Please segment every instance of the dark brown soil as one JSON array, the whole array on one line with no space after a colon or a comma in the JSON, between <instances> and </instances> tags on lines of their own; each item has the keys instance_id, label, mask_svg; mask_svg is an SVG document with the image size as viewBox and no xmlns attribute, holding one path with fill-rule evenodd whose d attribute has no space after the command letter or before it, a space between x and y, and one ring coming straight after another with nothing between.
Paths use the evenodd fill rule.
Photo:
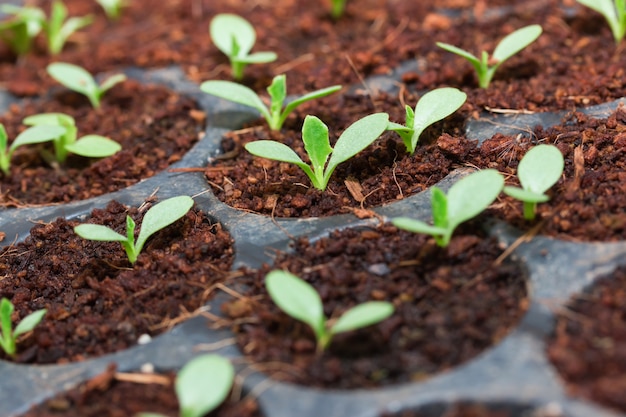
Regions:
<instances>
[{"instance_id":1,"label":"dark brown soil","mask_svg":"<svg viewBox=\"0 0 626 417\"><path fill-rule=\"evenodd\" d=\"M175 394L173 384L176 376L172 374L160 374L152 375L152 383L150 374L116 374L114 367L110 367L107 371L74 389L49 400L21 415L21 417L127 417L134 416L140 412L156 412L169 416L178 416L179 405ZM228 400L217 410L207 415L207 417L260 417L258 406L254 400L246 399L240 402L232 402ZM136 376L143 378L146 382L132 382L127 380Z\"/></svg>"},{"instance_id":2,"label":"dark brown soil","mask_svg":"<svg viewBox=\"0 0 626 417\"><path fill-rule=\"evenodd\" d=\"M621 267L591 287L589 291L577 296L559 313L555 331L548 348L548 355L566 383L571 394L578 397L583 397L626 413L626 354L626 267Z\"/></svg>"},{"instance_id":3,"label":"dark brown soil","mask_svg":"<svg viewBox=\"0 0 626 417\"><path fill-rule=\"evenodd\" d=\"M527 306L525 277L519 265L496 261L502 251L494 240L482 238L466 232L481 233L476 229L466 230L457 235L446 250L437 247L431 238L400 231L391 226L384 225L376 229L352 230L332 233L330 237L311 243L304 239L298 241L292 255L278 253L273 267L265 266L257 272L247 274L241 281L249 286L245 299L223 304L223 311L232 318L244 319L234 327L242 352L261 367L267 362L275 365L267 369L270 375L276 370L279 378L309 386L341 388L365 388L410 381L419 381L466 361L503 338L522 316ZM396 306L394 315L380 324L350 333L336 335L324 355L316 355L314 335L307 326L287 316L276 307L265 291L264 278L269 269L284 269L298 275L313 285L321 295L326 316L336 317L352 306L370 300L388 300Z\"/></svg>"},{"instance_id":4,"label":"dark brown soil","mask_svg":"<svg viewBox=\"0 0 626 417\"><path fill-rule=\"evenodd\" d=\"M27 116L49 112L60 112L74 117L78 130L78 138L91 133L108 137L121 144L123 150L110 157L98 160L71 155L64 165L49 164L41 156L38 146L24 146L19 148L13 156L10 176L0 176L0 206L22 206L26 205L69 202L97 196L124 188L163 170L180 159L193 146L203 128L203 120L197 120L202 113L193 101L163 87L151 85L143 85L136 81L130 80L116 86L105 95L100 110L94 110L84 96L62 89L50 99L27 102L21 107L12 106L10 112L0 115L0 123L3 123L12 141L26 127L21 122ZM52 150L52 144L46 144L45 149Z\"/></svg>"},{"instance_id":5,"label":"dark brown soil","mask_svg":"<svg viewBox=\"0 0 626 417\"><path fill-rule=\"evenodd\" d=\"M626 108L621 107L607 119L595 119L575 112L561 125L547 129L536 128L531 139L518 139L497 135L484 143L479 156L474 162L477 166L495 168L509 177L507 182L518 185L516 175L518 162L528 149L538 143L555 144L565 156L565 166L563 177L548 193L552 198L549 202L538 205L536 221L524 221L522 214L522 203L502 194L501 199L494 205L491 213L524 230L536 228L537 233L553 236L568 240L595 241L612 241L623 240L626 236L626 185Z\"/></svg>"},{"instance_id":6,"label":"dark brown soil","mask_svg":"<svg viewBox=\"0 0 626 417\"><path fill-rule=\"evenodd\" d=\"M124 349L135 344L142 334L154 335L165 331L187 312L192 312L206 302L209 286L225 279L231 266L233 254L230 236L201 212L192 210L182 219L151 237L134 266L130 265L124 251L119 243L97 242L81 239L72 230L79 222L60 219L48 224L35 225L25 242L4 248L0 254L0 296L10 299L16 307L14 322L36 310L44 308L48 310L41 324L19 344L16 358L0 357L18 362L39 363L60 363L80 360ZM138 210L113 202L104 209L93 210L90 222L107 225L121 233L125 233L125 220L127 213L137 221L141 218Z\"/></svg>"},{"instance_id":7,"label":"dark brown soil","mask_svg":"<svg viewBox=\"0 0 626 417\"><path fill-rule=\"evenodd\" d=\"M446 407L438 407L443 409L437 412L426 411L424 412L406 411L394 414L385 414L381 417L517 417L521 415L532 415L530 414L519 414L519 410L513 411L514 407L496 406L477 404L453 404ZM542 417L545 414L533 413L532 416ZM558 417L554 414L550 415L554 417Z\"/></svg>"}]
</instances>

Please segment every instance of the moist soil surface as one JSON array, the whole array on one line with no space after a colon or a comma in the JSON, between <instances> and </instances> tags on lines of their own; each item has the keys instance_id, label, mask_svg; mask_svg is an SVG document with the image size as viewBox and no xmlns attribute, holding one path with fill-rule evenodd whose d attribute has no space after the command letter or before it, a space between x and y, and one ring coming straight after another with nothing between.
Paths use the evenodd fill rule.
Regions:
<instances>
[{"instance_id":1,"label":"moist soil surface","mask_svg":"<svg viewBox=\"0 0 626 417\"><path fill-rule=\"evenodd\" d=\"M9 137L13 139L26 128L21 122L27 116L51 112L66 113L75 119L79 138L90 133L111 138L122 146L122 150L112 156L101 159L90 159L71 154L63 165L43 157L41 150L53 153L52 143L41 146L25 146L17 148L12 160L10 174L0 176L0 205L5 207L55 203L65 203L97 196L124 188L163 170L180 159L197 142L199 134L203 129L203 122L196 119L201 113L193 101L163 87L152 85L143 85L137 81L127 80L107 92L99 110L94 110L84 96L62 89L54 89L49 99L29 100L20 106L12 105L10 111L0 116L0 123L4 124Z\"/></svg>"},{"instance_id":2,"label":"moist soil surface","mask_svg":"<svg viewBox=\"0 0 626 417\"><path fill-rule=\"evenodd\" d=\"M153 412L173 417L179 415L179 406L173 386L175 378L175 374L117 374L114 367L110 367L106 371L74 389L50 399L21 415L20 417L127 417L134 416L141 412ZM228 400L216 410L208 414L207 417L261 417L257 403L252 399L247 398L238 402Z\"/></svg>"},{"instance_id":3,"label":"moist soil surface","mask_svg":"<svg viewBox=\"0 0 626 417\"><path fill-rule=\"evenodd\" d=\"M0 297L6 297L15 304L14 323L37 309L48 309L43 321L18 344L18 354L12 358L2 355L2 359L23 363L62 363L81 360L125 349L137 343L138 338L145 334L153 336L167 330L187 313L191 313L205 303L212 285L225 279L232 264L233 253L230 236L217 224L200 211L191 210L184 218L151 236L134 266L130 264L120 244L116 242L98 242L82 239L73 232L73 227L80 222L60 218L51 223L36 225L25 242L5 247L0 254ZM124 235L127 213L135 220L139 230L142 216L138 210L112 201L105 209L94 210L89 222L106 225Z\"/></svg>"},{"instance_id":4,"label":"moist soil surface","mask_svg":"<svg viewBox=\"0 0 626 417\"><path fill-rule=\"evenodd\" d=\"M626 399L623 394L626 390L626 320L626 267L621 267L599 281L583 294L576 296L560 314L547 350L550 358L567 384L570 394L591 400L611 408L626 412Z\"/></svg>"},{"instance_id":5,"label":"moist soil surface","mask_svg":"<svg viewBox=\"0 0 626 417\"><path fill-rule=\"evenodd\" d=\"M503 251L494 240L482 237L478 227L462 229L446 249L439 248L430 237L408 233L386 224L374 229L340 231L314 242L301 239L296 242L293 254L278 253L272 268L266 265L259 270L246 274L239 280L247 286L244 297L222 305L223 312L235 320L234 328L241 351L261 369L271 376L291 382L326 388L369 388L388 384L423 380L434 373L444 371L470 359L502 339L523 315L528 303L523 268L511 262L497 260ZM311 328L280 311L264 290L264 277L272 269L288 270L312 284L322 297L326 316L336 318L353 305L372 300L387 300L395 305L395 313L382 323L360 330L334 336L328 350L318 356Z\"/></svg>"}]
</instances>

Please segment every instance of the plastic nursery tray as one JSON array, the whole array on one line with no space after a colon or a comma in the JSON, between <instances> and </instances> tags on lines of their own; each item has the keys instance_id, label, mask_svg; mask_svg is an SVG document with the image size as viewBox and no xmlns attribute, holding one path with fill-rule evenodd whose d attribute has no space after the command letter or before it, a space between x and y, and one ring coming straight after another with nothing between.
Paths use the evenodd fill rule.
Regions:
<instances>
[{"instance_id":1,"label":"plastic nursery tray","mask_svg":"<svg viewBox=\"0 0 626 417\"><path fill-rule=\"evenodd\" d=\"M394 413L403 410L416 410L428 415L437 415L446 404L461 402L491 404L519 416L534 410L561 410L556 414L577 417L605 417L622 415L589 402L569 397L557 373L545 355L546 338L552 330L554 319L553 311L600 276L626 263L626 243L574 243L537 236L530 241L517 246L512 255L527 272L530 304L528 311L515 329L499 343L472 360L444 373L435 375L423 382L402 384L371 390L325 390L274 382L261 392L257 400L265 417L375 417L384 412ZM377 224L375 219L358 220L354 215L341 215L324 218L276 219L235 210L218 201L210 191L202 172L181 173L165 171L130 187L104 196L63 205L22 209L7 209L0 212L0 229L8 236L4 243L26 238L34 221L49 221L61 216L71 218L84 217L94 208L103 207L113 199L128 205L138 206L155 191L159 199L184 194L194 196L197 206L223 225L233 236L236 256L233 268L246 266L254 268L269 260L270 249L288 250L291 236L321 237L333 229ZM59 365L27 366L0 361L0 372L4 382L0 391L0 415L9 416L25 411L29 407L104 371L108 364L115 362L119 371L133 371L150 362L159 370L178 369L196 354L193 346L220 341L233 336L228 330L209 330L205 317L196 317L155 338L149 343L123 351L82 362ZM208 158L218 154L220 139L224 133L258 117L250 109L220 100L201 92L197 86L185 80L178 68L144 72L132 69L125 72L129 76L166 85L195 99L207 114L208 125L205 136L174 168L205 166ZM430 219L430 192L423 192L406 199L376 208L376 212L386 218L408 215L426 220ZM483 116L491 121L506 122L511 131L498 128L498 132L516 135L538 124L548 125L561 123L558 113L509 116ZM478 120L468 123L467 134L469 138L484 139L493 136L493 123ZM515 241L520 233L496 221L489 231L508 246ZM618 101L584 110L598 116L606 115L618 106ZM244 389L250 390L267 379L265 375L258 373L245 378ZM216 352L236 360L241 354L237 347L232 345L220 349ZM445 189L463 175L463 171L455 171L438 184ZM369 82L383 88L392 85L393 74L389 78L377 77ZM217 313L226 296L222 294L211 301L211 311ZM0 111L5 111L10 98L0 95Z\"/></svg>"}]
</instances>

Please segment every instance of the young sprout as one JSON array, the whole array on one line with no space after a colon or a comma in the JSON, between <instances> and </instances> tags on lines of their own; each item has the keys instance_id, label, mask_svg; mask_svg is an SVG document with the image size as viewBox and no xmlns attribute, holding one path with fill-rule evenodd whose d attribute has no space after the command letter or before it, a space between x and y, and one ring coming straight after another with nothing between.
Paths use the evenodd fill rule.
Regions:
<instances>
[{"instance_id":1,"label":"young sprout","mask_svg":"<svg viewBox=\"0 0 626 417\"><path fill-rule=\"evenodd\" d=\"M102 7L107 17L111 20L118 20L121 14L121 10L127 3L123 0L96 0L98 4Z\"/></svg>"},{"instance_id":2,"label":"young sprout","mask_svg":"<svg viewBox=\"0 0 626 417\"><path fill-rule=\"evenodd\" d=\"M394 131L400 135L410 155L414 153L420 136L425 129L434 123L443 119L451 114L461 107L466 100L467 96L465 93L455 88L446 87L433 90L423 95L416 105L415 110L411 109L407 104L406 109L406 120L404 126L390 121L388 129Z\"/></svg>"},{"instance_id":3,"label":"young sprout","mask_svg":"<svg viewBox=\"0 0 626 417\"><path fill-rule=\"evenodd\" d=\"M332 18L336 20L340 18L343 14L344 13L347 0L331 0L331 14Z\"/></svg>"},{"instance_id":4,"label":"young sprout","mask_svg":"<svg viewBox=\"0 0 626 417\"><path fill-rule=\"evenodd\" d=\"M626 33L626 0L576 0L581 4L592 9L597 12L603 15L610 27L616 44L620 43Z\"/></svg>"},{"instance_id":5,"label":"young sprout","mask_svg":"<svg viewBox=\"0 0 626 417\"><path fill-rule=\"evenodd\" d=\"M144 216L140 231L136 242L134 234L136 224L130 216L126 216L126 236L120 234L108 227L95 224L82 224L75 227L74 230L76 234L85 239L97 241L114 242L120 242L122 246L125 250L130 263L134 264L148 238L158 231L168 226L184 216L191 208L193 204L193 198L186 196L177 196L165 200L151 207Z\"/></svg>"},{"instance_id":6,"label":"young sprout","mask_svg":"<svg viewBox=\"0 0 626 417\"><path fill-rule=\"evenodd\" d=\"M238 15L225 13L216 15L211 21L209 30L211 38L218 49L228 56L231 63L232 71L232 75L235 80L242 80L244 68L249 64L262 63L267 63L277 60L277 55L273 52L258 52L249 54L256 40L256 33L252 25L246 20Z\"/></svg>"},{"instance_id":7,"label":"young sprout","mask_svg":"<svg viewBox=\"0 0 626 417\"><path fill-rule=\"evenodd\" d=\"M92 106L96 109L100 107L100 101L103 94L115 85L126 80L125 74L116 74L107 78L100 86L96 81L92 75L82 67L73 64L60 62L52 63L47 66L47 71L50 76L67 88L84 95L88 98Z\"/></svg>"},{"instance_id":8,"label":"young sprout","mask_svg":"<svg viewBox=\"0 0 626 417\"><path fill-rule=\"evenodd\" d=\"M5 4L7 5L0 5L0 12L13 15L12 18L0 23L0 37L13 51L19 58L25 55L31 50L34 39L42 31L42 23L45 19L45 14L40 8L34 7L20 7L13 5Z\"/></svg>"},{"instance_id":9,"label":"young sprout","mask_svg":"<svg viewBox=\"0 0 626 417\"><path fill-rule=\"evenodd\" d=\"M330 147L328 128L319 118L310 115L306 116L302 130L302 135L305 149L311 162L311 166L306 163L289 147L279 142L268 140L259 140L251 142L245 145L246 150L254 155L265 158L294 164L298 166L304 171L311 181L313 186L321 191L325 190L331 175L339 164L351 158L371 144L386 130L388 123L388 113L377 113L362 118L347 128L338 139L334 148Z\"/></svg>"},{"instance_id":10,"label":"young sprout","mask_svg":"<svg viewBox=\"0 0 626 417\"><path fill-rule=\"evenodd\" d=\"M297 107L305 102L315 99L327 96L341 89L342 85L336 85L311 92L297 98L285 105L285 101L287 96L286 81L286 75L282 74L275 77L270 85L267 89L271 99L269 110L259 96L250 88L234 82L217 80L203 82L200 87L204 92L230 101L252 107L258 110L266 120L270 128L276 131L280 130L284 122L290 113Z\"/></svg>"},{"instance_id":11,"label":"young sprout","mask_svg":"<svg viewBox=\"0 0 626 417\"><path fill-rule=\"evenodd\" d=\"M517 30L503 38L496 47L491 58L487 51L482 51L481 57L479 58L464 50L450 44L439 42L436 43L440 48L458 55L466 59L472 64L476 71L480 87L484 89L488 87L496 71L502 63L526 47L537 39L542 32L541 26L535 24Z\"/></svg>"},{"instance_id":12,"label":"young sprout","mask_svg":"<svg viewBox=\"0 0 626 417\"><path fill-rule=\"evenodd\" d=\"M33 330L35 326L40 323L47 310L45 309L38 310L28 315L21 320L13 330L12 327L11 316L14 310L14 306L7 298L2 298L0 301L0 348L8 355L13 356L16 352L16 343L18 336Z\"/></svg>"},{"instance_id":13,"label":"young sprout","mask_svg":"<svg viewBox=\"0 0 626 417\"><path fill-rule=\"evenodd\" d=\"M0 168L5 176L9 175L10 169L10 162L14 152L20 146L29 144L33 144L51 141L66 133L66 128L59 126L34 126L27 129L17 136L10 146L8 144L8 137L4 125L0 124Z\"/></svg>"},{"instance_id":14,"label":"young sprout","mask_svg":"<svg viewBox=\"0 0 626 417\"><path fill-rule=\"evenodd\" d=\"M64 163L69 152L85 157L100 158L110 156L122 149L120 144L110 139L99 135L86 135L77 140L77 130L74 119L70 116L62 113L44 113L38 115L30 116L22 120L24 124L32 126L43 126L50 127L59 126L65 128L65 133L50 139L44 141L52 141L54 146L56 160L60 163ZM38 142L44 142L43 139Z\"/></svg>"},{"instance_id":15,"label":"young sprout","mask_svg":"<svg viewBox=\"0 0 626 417\"><path fill-rule=\"evenodd\" d=\"M442 190L435 186L431 190L431 203L434 226L421 221L405 217L393 218L392 222L396 227L416 233L421 233L433 236L437 244L442 247L447 247L455 228L462 223L476 216L486 209L496 198L502 190L504 183L503 176L494 169L487 169L470 174L457 182L449 189L447 196Z\"/></svg>"},{"instance_id":16,"label":"young sprout","mask_svg":"<svg viewBox=\"0 0 626 417\"><path fill-rule=\"evenodd\" d=\"M559 149L553 145L540 144L529 150L523 157L518 166L517 173L521 186L521 188L510 186L505 186L503 192L512 197L523 202L523 215L526 220L534 220L536 208L537 203L549 201L549 197L545 193L548 189L554 185L560 178L564 168L564 159Z\"/></svg>"},{"instance_id":17,"label":"young sprout","mask_svg":"<svg viewBox=\"0 0 626 417\"><path fill-rule=\"evenodd\" d=\"M55 55L60 53L69 37L78 30L92 23L93 17L89 15L81 17L71 17L66 20L68 14L67 9L61 0L54 0L51 7L51 13L49 19L42 21L42 26L48 42L48 50L50 54Z\"/></svg>"},{"instance_id":18,"label":"young sprout","mask_svg":"<svg viewBox=\"0 0 626 417\"><path fill-rule=\"evenodd\" d=\"M197 357L188 362L178 373L175 384L175 389L179 404L181 417L202 417L214 410L223 403L231 390L234 380L234 369L230 361L218 355L212 354L207 354ZM139 413L136 417L165 417L160 413Z\"/></svg>"},{"instance_id":19,"label":"young sprout","mask_svg":"<svg viewBox=\"0 0 626 417\"><path fill-rule=\"evenodd\" d=\"M314 332L317 342L317 350L320 354L328 347L333 336L337 334L354 330L372 325L384 320L393 314L394 308L390 302L372 301L360 304L348 310L332 324L324 315L322 301L314 287L298 277L286 271L273 270L266 277L266 288L271 298L278 307L290 316L309 325Z\"/></svg>"}]
</instances>

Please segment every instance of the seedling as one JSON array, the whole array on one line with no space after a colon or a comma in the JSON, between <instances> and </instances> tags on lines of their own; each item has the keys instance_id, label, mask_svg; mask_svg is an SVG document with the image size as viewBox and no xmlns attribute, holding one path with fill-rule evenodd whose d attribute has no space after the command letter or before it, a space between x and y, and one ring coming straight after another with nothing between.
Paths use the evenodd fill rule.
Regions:
<instances>
[{"instance_id":1,"label":"seedling","mask_svg":"<svg viewBox=\"0 0 626 417\"><path fill-rule=\"evenodd\" d=\"M12 18L0 23L0 37L15 53L19 57L26 55L31 50L34 39L42 31L42 23L45 19L45 14L40 8L34 7L20 7L6 4L8 5L0 5L0 11L14 16Z\"/></svg>"},{"instance_id":2,"label":"seedling","mask_svg":"<svg viewBox=\"0 0 626 417\"><path fill-rule=\"evenodd\" d=\"M223 403L231 390L234 380L234 369L230 361L218 355L206 354L195 358L188 362L178 373L175 384L175 389L179 404L181 417L202 417L214 410ZM141 413L136 417L165 417L160 413Z\"/></svg>"},{"instance_id":3,"label":"seedling","mask_svg":"<svg viewBox=\"0 0 626 417\"><path fill-rule=\"evenodd\" d=\"M377 113L365 117L354 123L345 130L336 142L334 149L330 146L328 128L319 118L310 115L306 116L302 130L304 146L312 165L310 166L306 163L289 147L279 142L268 140L259 140L251 142L245 145L246 150L254 155L265 158L294 164L300 167L310 179L314 187L321 191L325 190L331 175L339 164L351 158L371 144L386 130L388 123L388 113Z\"/></svg>"},{"instance_id":4,"label":"seedling","mask_svg":"<svg viewBox=\"0 0 626 417\"><path fill-rule=\"evenodd\" d=\"M344 13L347 0L331 0L331 14L332 18L336 20L340 18L343 14Z\"/></svg>"},{"instance_id":5,"label":"seedling","mask_svg":"<svg viewBox=\"0 0 626 417\"><path fill-rule=\"evenodd\" d=\"M111 20L118 20L121 14L121 9L126 5L126 1L122 0L96 0L98 4L102 7L107 17Z\"/></svg>"},{"instance_id":6,"label":"seedling","mask_svg":"<svg viewBox=\"0 0 626 417\"><path fill-rule=\"evenodd\" d=\"M45 309L38 310L28 315L21 320L13 330L12 327L11 316L14 310L14 306L7 298L2 298L0 301L0 348L8 355L13 356L16 352L16 341L19 336L32 330L40 323L47 310Z\"/></svg>"},{"instance_id":7,"label":"seedling","mask_svg":"<svg viewBox=\"0 0 626 417\"><path fill-rule=\"evenodd\" d=\"M82 224L75 227L74 230L76 234L85 239L97 241L114 242L120 242L122 246L125 250L130 263L134 264L148 238L158 231L168 226L184 216L191 208L193 204L193 198L186 196L180 196L167 199L151 207L144 216L140 231L137 240L135 241L134 233L136 224L130 216L126 216L126 236L120 234L108 227L95 224Z\"/></svg>"},{"instance_id":8,"label":"seedling","mask_svg":"<svg viewBox=\"0 0 626 417\"><path fill-rule=\"evenodd\" d=\"M286 74L275 76L270 86L267 89L271 99L269 110L259 96L250 88L234 82L217 80L202 82L200 89L206 93L237 103L252 107L258 110L266 120L270 128L276 131L280 130L284 122L290 113L297 107L305 102L315 99L324 97L333 93L341 89L341 85L337 85L314 91L299 97L285 105L285 101L287 96L286 81Z\"/></svg>"},{"instance_id":9,"label":"seedling","mask_svg":"<svg viewBox=\"0 0 626 417\"><path fill-rule=\"evenodd\" d=\"M232 75L235 80L241 80L243 77L243 71L248 64L267 63L277 60L277 55L273 52L258 52L249 54L256 40L256 33L252 25L246 20L238 15L225 13L216 15L211 21L209 29L211 38L219 50L229 57L232 69Z\"/></svg>"},{"instance_id":10,"label":"seedling","mask_svg":"<svg viewBox=\"0 0 626 417\"><path fill-rule=\"evenodd\" d=\"M502 39L496 47L491 58L487 51L482 51L481 59L468 52L460 48L446 43L438 42L435 44L443 49L458 55L466 59L472 64L476 71L480 87L484 89L488 87L496 71L502 63L535 41L542 33L542 29L540 25L531 25L520 29L508 35Z\"/></svg>"},{"instance_id":11,"label":"seedling","mask_svg":"<svg viewBox=\"0 0 626 417\"><path fill-rule=\"evenodd\" d=\"M414 153L420 136L425 129L434 123L443 119L451 114L461 107L466 100L467 95L456 88L451 88L447 87L433 90L423 95L418 102L414 110L407 105L405 126L390 121L388 129L394 131L400 135L410 155Z\"/></svg>"},{"instance_id":12,"label":"seedling","mask_svg":"<svg viewBox=\"0 0 626 417\"><path fill-rule=\"evenodd\" d=\"M8 137L4 126L0 123L0 168L5 176L9 175L10 169L10 162L15 151L19 146L39 143L51 141L66 133L66 128L59 126L34 126L27 129L18 135L9 147L8 144Z\"/></svg>"},{"instance_id":13,"label":"seedling","mask_svg":"<svg viewBox=\"0 0 626 417\"><path fill-rule=\"evenodd\" d=\"M610 27L616 44L620 43L626 33L626 0L576 0L581 4L592 9L597 12L603 15Z\"/></svg>"},{"instance_id":14,"label":"seedling","mask_svg":"<svg viewBox=\"0 0 626 417\"><path fill-rule=\"evenodd\" d=\"M533 220L535 217L536 207L537 203L546 202L550 198L544 193L557 182L561 176L564 168L564 160L563 156L557 147L553 145L540 144L529 150L523 157L518 166L517 173L521 186L521 188L510 186L505 186L503 192L512 197L523 202L523 215L526 220Z\"/></svg>"},{"instance_id":15,"label":"seedling","mask_svg":"<svg viewBox=\"0 0 626 417\"><path fill-rule=\"evenodd\" d=\"M71 17L66 20L68 14L67 9L61 0L54 0L51 7L50 19L42 21L42 27L47 39L48 46L48 50L51 55L56 55L60 53L69 37L78 30L92 23L93 17L89 15L81 17Z\"/></svg>"},{"instance_id":16,"label":"seedling","mask_svg":"<svg viewBox=\"0 0 626 417\"><path fill-rule=\"evenodd\" d=\"M317 342L317 350L319 354L328 347L334 335L345 332L354 330L372 325L384 320L393 314L394 308L390 302L372 301L360 304L348 310L333 323L325 317L321 299L314 287L298 277L286 271L273 270L266 277L266 287L269 294L278 307L290 316L309 325L314 332Z\"/></svg>"},{"instance_id":17,"label":"seedling","mask_svg":"<svg viewBox=\"0 0 626 417\"><path fill-rule=\"evenodd\" d=\"M64 163L69 152L86 157L98 158L110 156L122 149L120 144L110 139L99 135L86 135L77 140L77 130L74 119L70 116L62 113L44 113L39 115L29 116L23 120L23 124L34 126L43 126L50 127L59 126L64 128L65 133L51 139L45 141L52 141L54 146L56 160L60 163ZM37 142L45 142L42 139Z\"/></svg>"},{"instance_id":18,"label":"seedling","mask_svg":"<svg viewBox=\"0 0 626 417\"><path fill-rule=\"evenodd\" d=\"M458 225L476 216L486 209L496 198L502 190L504 183L503 176L494 169L487 169L470 174L457 182L450 188L447 196L439 187L433 186L431 190L431 203L434 226L421 221L405 217L393 218L392 222L396 227L416 233L421 233L433 236L437 244L442 247L447 247L454 231Z\"/></svg>"},{"instance_id":19,"label":"seedling","mask_svg":"<svg viewBox=\"0 0 626 417\"><path fill-rule=\"evenodd\" d=\"M67 88L84 95L88 98L92 106L96 109L100 107L100 101L103 94L115 85L126 80L125 74L116 74L108 78L100 85L96 81L92 75L82 67L67 63L57 62L47 65L47 71L50 76Z\"/></svg>"}]
</instances>

